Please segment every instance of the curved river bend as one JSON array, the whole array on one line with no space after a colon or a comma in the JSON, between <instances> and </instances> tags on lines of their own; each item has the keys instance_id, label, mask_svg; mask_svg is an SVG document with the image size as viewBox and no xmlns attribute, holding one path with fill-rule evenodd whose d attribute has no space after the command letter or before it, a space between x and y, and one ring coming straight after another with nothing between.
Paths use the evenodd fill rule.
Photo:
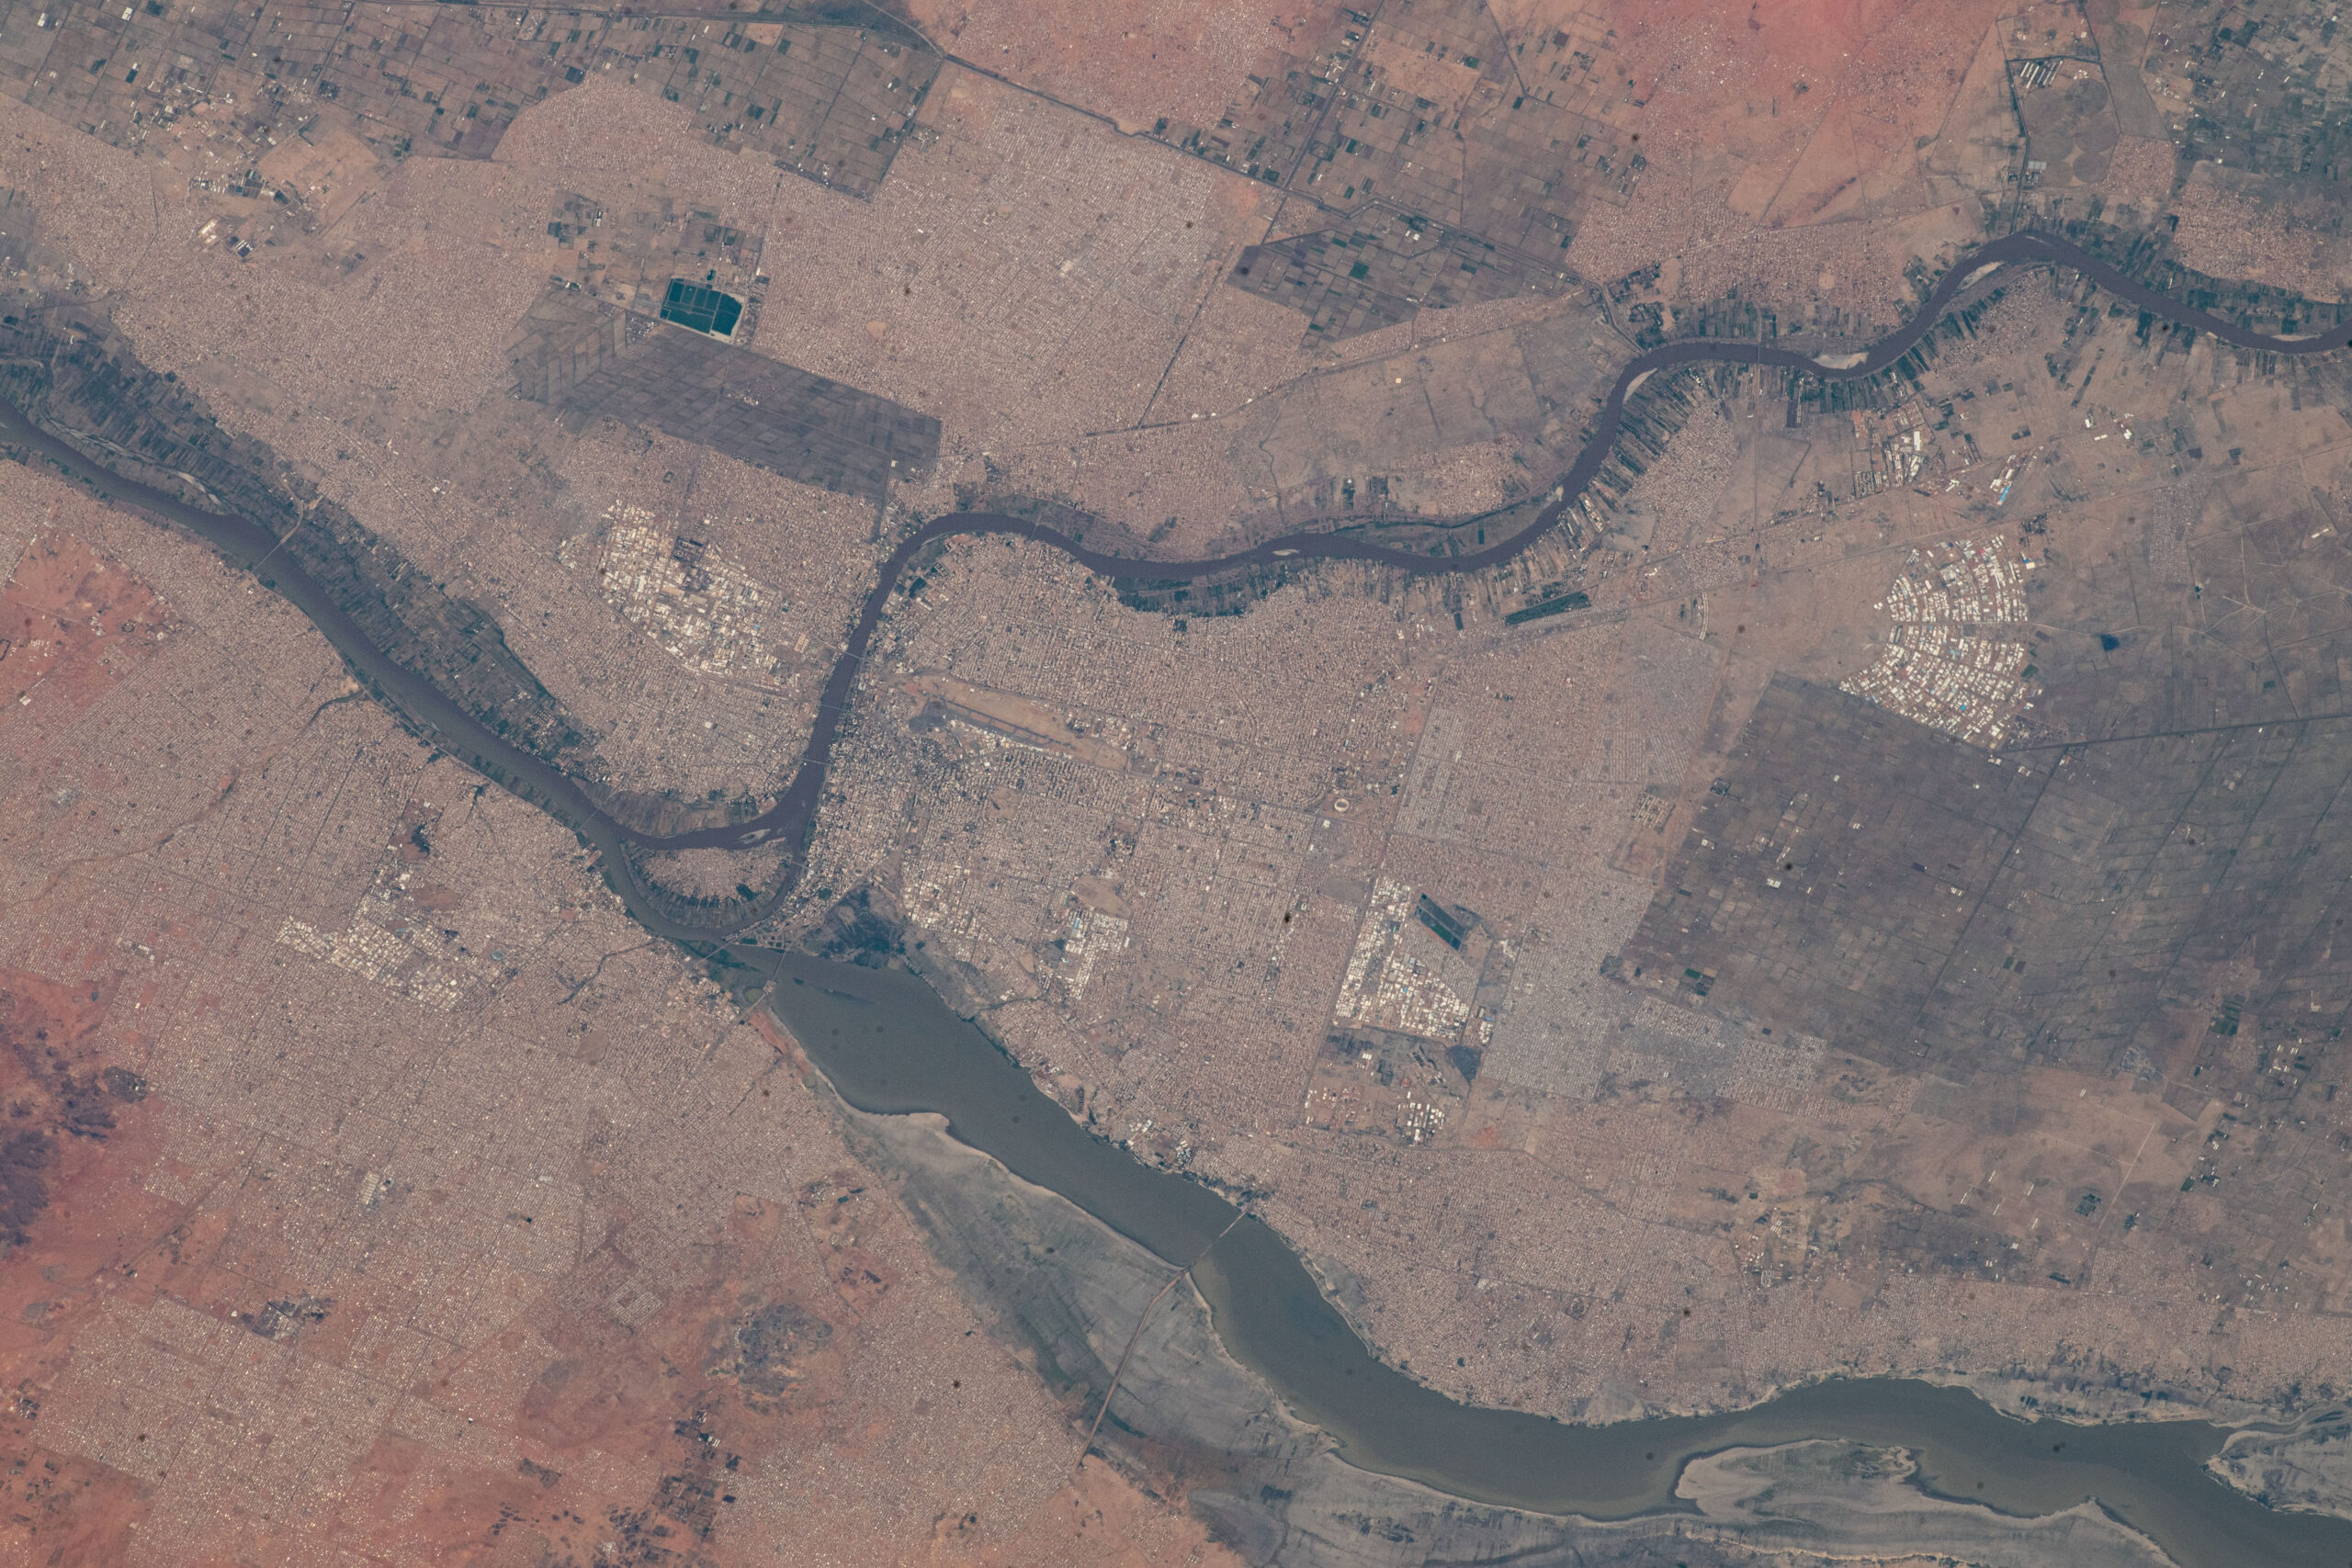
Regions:
<instances>
[{"instance_id":1,"label":"curved river bend","mask_svg":"<svg viewBox=\"0 0 2352 1568\"><path fill-rule=\"evenodd\" d=\"M276 550L277 537L243 516L208 512L114 472L30 423L22 412L0 399L0 441L33 450L119 502L194 531L301 610L340 653L413 720L434 730L451 752L571 826L600 849L606 875L648 931L676 941L713 942L762 919L796 886L840 731L875 633L898 585L924 548L949 536L999 535L1033 539L1107 577L1186 582L1244 570L1320 560L1366 561L1420 576L1477 570L1515 558L1558 525L1600 472L1621 429L1626 398L1651 373L1683 366L1721 363L1796 370L1826 381L1860 379L1883 372L1924 339L1958 295L2008 268L2037 265L2069 266L2122 300L2241 348L2295 356L2329 353L2352 343L2352 324L2312 336L2270 337L2184 306L2064 242L2032 232L1991 241L1951 267L1911 320L1835 368L1798 351L1742 340L1690 340L1648 350L1625 365L1596 416L1589 440L1532 522L1516 535L1473 552L1430 557L1327 533L1294 533L1229 555L1182 560L1100 552L1040 524L994 513L953 513L933 520L904 538L884 563L820 697L815 723L792 782L772 807L743 822L668 835L652 834L615 819L561 771L507 742L431 684L384 655L309 574ZM722 926L690 927L655 910L628 861L625 846L658 851L752 848L782 840L788 852L777 883L752 913Z\"/></svg>"},{"instance_id":2,"label":"curved river bend","mask_svg":"<svg viewBox=\"0 0 2352 1568\"><path fill-rule=\"evenodd\" d=\"M2201 1422L2148 1422L2083 1426L2011 1421L1965 1393L1903 1380L1838 1380L1791 1392L1744 1413L1581 1427L1451 1402L1377 1360L1323 1295L1301 1262L1274 1233L1193 1181L1148 1168L1079 1126L1009 1057L913 976L732 948L778 978L774 1007L850 1103L875 1112L944 1111L956 1135L1172 1262L1189 1261L1224 1345L1305 1418L1332 1434L1349 1461L1485 1502L1608 1518L1675 1506L1672 1484L1690 1458L1724 1449L1829 1437L1915 1450L1928 1490L2019 1515L2051 1514L2091 1496L2189 1568L2267 1568L2285 1563L2352 1563L2352 1521L2269 1510L2220 1483L2202 1468L2225 1434ZM506 742L427 682L391 660L249 519L207 512L107 469L0 400L0 438L87 480L108 499L187 526L293 604L383 694L454 753L591 840L633 917L656 935L707 946L733 930L687 927L653 908L628 861L627 849L748 848L782 838L789 853L769 908L796 885L843 716L890 594L925 547L954 535L1009 535L1037 540L1104 576L1188 581L1251 567L1324 559L1372 561L1416 575L1471 571L1511 558L1559 525L1607 461L1634 384L1653 371L1711 362L1797 370L1826 381L1873 377L1917 345L1962 291L2011 266L2070 266L2118 299L2241 348L2292 356L2331 352L2352 343L2352 325L2308 337L2271 338L2183 306L2064 242L2026 232L1990 242L1951 269L1910 321L1837 368L1794 350L1743 341L1686 341L1650 350L1625 365L1552 500L1521 534L1470 554L1429 557L1326 534L1288 535L1228 556L1186 561L1104 554L1038 524L984 513L944 515L905 537L884 565L829 679L798 772L777 804L751 821L662 837L616 822L564 773Z\"/></svg>"},{"instance_id":3,"label":"curved river bend","mask_svg":"<svg viewBox=\"0 0 2352 1568\"><path fill-rule=\"evenodd\" d=\"M1965 1391L1902 1379L1838 1379L1794 1390L1743 1412L1584 1426L1453 1402L1380 1361L1343 1319L1280 1235L1196 1182L1148 1168L1079 1125L1012 1059L913 975L772 954L773 1009L849 1103L875 1113L944 1112L956 1139L989 1154L1023 1179L1056 1191L1166 1260L1187 1262L1226 1349L1269 1384L1295 1414L1332 1436L1348 1462L1487 1503L1607 1519L1679 1507L1673 1487L1690 1459L1724 1450L1828 1438L1914 1450L1924 1490L2019 1517L2049 1516L2092 1498L2187 1568L2279 1568L2286 1564L2352 1563L2352 1520L2267 1509L2203 1469L2227 1435L2206 1422L2157 1420L2087 1425L2012 1420Z\"/></svg>"}]
</instances>

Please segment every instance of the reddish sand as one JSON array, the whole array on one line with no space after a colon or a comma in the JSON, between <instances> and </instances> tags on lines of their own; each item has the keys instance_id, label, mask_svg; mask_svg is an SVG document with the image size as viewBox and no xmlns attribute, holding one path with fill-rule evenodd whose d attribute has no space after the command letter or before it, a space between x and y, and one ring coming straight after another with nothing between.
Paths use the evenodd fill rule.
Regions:
<instances>
[{"instance_id":1,"label":"reddish sand","mask_svg":"<svg viewBox=\"0 0 2352 1568\"><path fill-rule=\"evenodd\" d=\"M162 1207L139 1189L138 1175L157 1151L156 1130L143 1105L146 1086L134 1073L107 1060L99 1038L117 988L111 976L71 985L12 971L0 971L0 1465L8 1490L0 1525L1 1560L31 1563L121 1562L145 1507L145 1488L116 1470L54 1453L41 1443L45 1385L74 1333L92 1319L107 1295L132 1286L130 1272L157 1225L170 1225Z\"/></svg>"},{"instance_id":2,"label":"reddish sand","mask_svg":"<svg viewBox=\"0 0 2352 1568\"><path fill-rule=\"evenodd\" d=\"M1295 0L1206 0L1179 6L1160 0L920 0L910 8L925 32L945 50L1021 84L1116 120L1124 130L1149 131L1160 118L1189 125L1215 124L1261 56L1293 46L1309 48L1326 11Z\"/></svg>"},{"instance_id":3,"label":"reddish sand","mask_svg":"<svg viewBox=\"0 0 2352 1568\"><path fill-rule=\"evenodd\" d=\"M28 695L47 714L51 705L63 704L69 713L81 713L126 676L170 624L168 611L149 589L119 567L107 563L72 535L53 534L33 540L19 558L13 578L0 592L0 702L16 703Z\"/></svg>"}]
</instances>

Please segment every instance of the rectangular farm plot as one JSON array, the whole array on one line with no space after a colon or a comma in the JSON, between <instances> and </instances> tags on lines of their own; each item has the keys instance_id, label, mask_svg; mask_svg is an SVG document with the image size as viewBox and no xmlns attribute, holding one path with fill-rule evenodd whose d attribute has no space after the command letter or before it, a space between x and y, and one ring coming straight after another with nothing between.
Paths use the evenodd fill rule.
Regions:
<instances>
[{"instance_id":1,"label":"rectangular farm plot","mask_svg":"<svg viewBox=\"0 0 2352 1568\"><path fill-rule=\"evenodd\" d=\"M844 493L879 498L891 480L928 469L937 457L941 428L936 419L885 399L673 325L613 310L569 290L557 290L536 306L510 355L518 395L584 418L610 417L650 428L807 484Z\"/></svg>"}]
</instances>

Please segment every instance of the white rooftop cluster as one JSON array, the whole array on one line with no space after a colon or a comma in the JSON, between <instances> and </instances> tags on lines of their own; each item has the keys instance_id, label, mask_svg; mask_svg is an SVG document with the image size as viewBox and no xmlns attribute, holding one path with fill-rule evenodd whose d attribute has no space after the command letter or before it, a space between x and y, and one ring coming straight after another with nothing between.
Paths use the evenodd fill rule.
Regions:
<instances>
[{"instance_id":1,"label":"white rooftop cluster","mask_svg":"<svg viewBox=\"0 0 2352 1568\"><path fill-rule=\"evenodd\" d=\"M1128 921L1123 918L1082 908L1074 911L1065 950L1065 982L1073 1001L1082 998L1099 956L1122 950L1128 946Z\"/></svg>"},{"instance_id":2,"label":"white rooftop cluster","mask_svg":"<svg viewBox=\"0 0 2352 1568\"><path fill-rule=\"evenodd\" d=\"M294 918L285 919L277 935L277 942L354 972L396 994L438 1011L454 1011L471 987L487 978L470 971L475 967L438 950L438 946L413 930L392 931L370 919L364 906L343 932L328 933Z\"/></svg>"},{"instance_id":3,"label":"white rooftop cluster","mask_svg":"<svg viewBox=\"0 0 2352 1568\"><path fill-rule=\"evenodd\" d=\"M1385 876L1377 880L1344 976L1334 1013L1334 1023L1388 1030L1446 1041L1458 1037L1470 1013L1470 1007L1442 976L1434 961L1413 954L1410 933L1420 929L1414 918L1417 890Z\"/></svg>"},{"instance_id":4,"label":"white rooftop cluster","mask_svg":"<svg viewBox=\"0 0 2352 1568\"><path fill-rule=\"evenodd\" d=\"M650 512L620 504L611 510L600 563L604 594L628 620L645 628L672 655L696 671L714 675L758 679L770 677L777 662L767 640L772 625L786 609L782 597L726 558L720 547L661 529Z\"/></svg>"},{"instance_id":5,"label":"white rooftop cluster","mask_svg":"<svg viewBox=\"0 0 2352 1568\"><path fill-rule=\"evenodd\" d=\"M1841 688L1961 739L1986 745L2000 741L2007 728L2037 693L2023 677L2030 652L2026 645L1983 635L1985 627L2024 624L2028 617L2021 582L2031 563L2001 558L1998 539L1949 541L1933 552L1914 552L1907 571L1896 579L1886 598L1874 606L1891 615L1886 649L1871 666L1840 684Z\"/></svg>"}]
</instances>

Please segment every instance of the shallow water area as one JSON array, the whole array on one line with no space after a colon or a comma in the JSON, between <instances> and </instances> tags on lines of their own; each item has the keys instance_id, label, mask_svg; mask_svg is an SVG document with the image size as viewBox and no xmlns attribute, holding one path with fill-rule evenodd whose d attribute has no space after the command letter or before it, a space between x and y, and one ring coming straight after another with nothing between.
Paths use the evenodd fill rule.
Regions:
<instances>
[{"instance_id":1,"label":"shallow water area","mask_svg":"<svg viewBox=\"0 0 2352 1568\"><path fill-rule=\"evenodd\" d=\"M1604 1519L1690 1507L1674 1495L1684 1464L1703 1454L1825 1438L1912 1450L1924 1490L2023 1517L2055 1514L2090 1498L2188 1568L2273 1568L2283 1563L2352 1563L2352 1520L2269 1510L2203 1469L2227 1435L2208 1422L2156 1420L2091 1425L2012 1419L1964 1390L1905 1379L1835 1379L1792 1390L1744 1412L1577 1426L1515 1411L1462 1405L1374 1358L1279 1235L1194 1180L1149 1168L1076 1122L1008 1055L913 974L778 955L771 1007L845 1100L868 1113L944 1113L953 1134L1173 1263L1189 1263L1227 1351L1272 1386L1295 1414L1329 1433L1349 1462L1482 1502Z\"/></svg>"}]
</instances>

